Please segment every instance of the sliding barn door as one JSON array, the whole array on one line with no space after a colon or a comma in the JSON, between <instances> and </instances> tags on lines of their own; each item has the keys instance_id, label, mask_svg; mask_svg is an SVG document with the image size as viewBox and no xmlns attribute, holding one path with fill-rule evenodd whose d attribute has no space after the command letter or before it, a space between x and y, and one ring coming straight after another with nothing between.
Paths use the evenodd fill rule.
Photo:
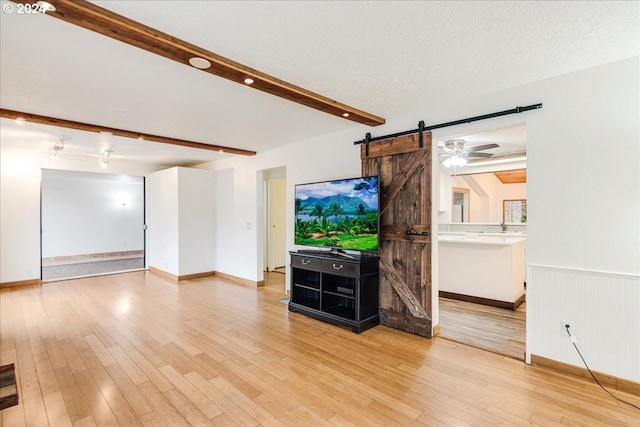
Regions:
<instances>
[{"instance_id":1,"label":"sliding barn door","mask_svg":"<svg viewBox=\"0 0 640 427\"><path fill-rule=\"evenodd\" d=\"M380 227L381 239L379 251L380 259L380 306L379 311L381 324L425 337L432 337L431 274L431 133L426 131L423 135L423 147L419 146L418 134L370 143L361 147L362 169L363 176L378 175L380 179Z\"/></svg>"}]
</instances>

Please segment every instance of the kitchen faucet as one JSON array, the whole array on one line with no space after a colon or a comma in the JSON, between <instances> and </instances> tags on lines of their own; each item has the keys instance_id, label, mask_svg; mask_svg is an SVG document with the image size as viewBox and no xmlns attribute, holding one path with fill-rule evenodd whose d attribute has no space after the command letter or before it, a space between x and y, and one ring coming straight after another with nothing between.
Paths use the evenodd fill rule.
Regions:
<instances>
[{"instance_id":1,"label":"kitchen faucet","mask_svg":"<svg viewBox=\"0 0 640 427\"><path fill-rule=\"evenodd\" d=\"M507 230L507 225L504 221L500 223L500 224L502 231L502 232L506 232Z\"/></svg>"}]
</instances>

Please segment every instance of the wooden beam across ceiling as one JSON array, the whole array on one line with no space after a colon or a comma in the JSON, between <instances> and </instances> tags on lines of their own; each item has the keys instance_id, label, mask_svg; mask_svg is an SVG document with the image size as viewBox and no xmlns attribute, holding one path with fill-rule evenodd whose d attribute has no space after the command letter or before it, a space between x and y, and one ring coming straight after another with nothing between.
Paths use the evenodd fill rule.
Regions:
<instances>
[{"instance_id":1,"label":"wooden beam across ceiling","mask_svg":"<svg viewBox=\"0 0 640 427\"><path fill-rule=\"evenodd\" d=\"M91 132L106 132L116 136L143 140L180 146L247 156L253 156L257 152L236 148L209 144L168 137L149 134L135 131L125 130L104 126L62 119L5 109L0 109L0 117L4 118L24 120L28 122Z\"/></svg>"},{"instance_id":2,"label":"wooden beam across ceiling","mask_svg":"<svg viewBox=\"0 0 640 427\"><path fill-rule=\"evenodd\" d=\"M204 71L246 86L245 79L253 80L250 86L256 89L323 112L349 120L371 126L385 124L385 119L341 103L246 66L197 46L83 0L48 0L50 4L55 7L55 11L47 11L46 14L62 20L178 62L190 66L189 60L193 58L201 58L210 62L211 66ZM32 4L34 0L14 0L15 3Z\"/></svg>"}]
</instances>

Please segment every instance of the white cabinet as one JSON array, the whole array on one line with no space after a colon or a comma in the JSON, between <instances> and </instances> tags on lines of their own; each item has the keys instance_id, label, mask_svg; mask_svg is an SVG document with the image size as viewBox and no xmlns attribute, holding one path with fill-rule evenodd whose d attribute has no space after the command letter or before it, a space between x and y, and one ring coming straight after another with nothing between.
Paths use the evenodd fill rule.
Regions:
<instances>
[{"instance_id":1,"label":"white cabinet","mask_svg":"<svg viewBox=\"0 0 640 427\"><path fill-rule=\"evenodd\" d=\"M469 237L462 235L441 235L438 241L439 257L439 286L440 296L514 309L524 301L525 261L525 248L526 238L514 236L491 236Z\"/></svg>"}]
</instances>

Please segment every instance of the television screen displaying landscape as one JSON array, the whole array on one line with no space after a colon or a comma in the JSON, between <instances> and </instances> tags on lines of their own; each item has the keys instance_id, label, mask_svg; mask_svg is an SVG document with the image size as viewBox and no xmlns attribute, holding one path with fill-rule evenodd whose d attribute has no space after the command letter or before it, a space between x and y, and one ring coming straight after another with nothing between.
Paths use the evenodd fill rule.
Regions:
<instances>
[{"instance_id":1,"label":"television screen displaying landscape","mask_svg":"<svg viewBox=\"0 0 640 427\"><path fill-rule=\"evenodd\" d=\"M379 212L378 189L378 176L373 176L296 185L295 190L295 244L338 248L347 250L374 251L378 249L378 216Z\"/></svg>"}]
</instances>

